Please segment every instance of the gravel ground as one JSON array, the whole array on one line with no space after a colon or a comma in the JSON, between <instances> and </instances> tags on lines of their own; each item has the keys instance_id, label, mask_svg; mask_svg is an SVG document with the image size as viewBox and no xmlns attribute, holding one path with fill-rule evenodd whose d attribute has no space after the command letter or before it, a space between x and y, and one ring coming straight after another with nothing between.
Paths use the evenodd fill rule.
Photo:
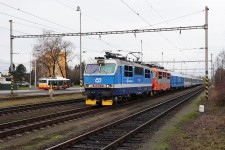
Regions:
<instances>
[{"instance_id":1,"label":"gravel ground","mask_svg":"<svg viewBox=\"0 0 225 150\"><path fill-rule=\"evenodd\" d=\"M1 149L16 149L20 150L41 149L45 148L51 145L60 141L63 141L72 137L74 137L83 133L91 129L94 129L99 127L107 123L112 121L117 120L128 115L136 112L136 111L144 109L155 104L159 102L177 95L181 93L183 93L183 90L178 93L169 95L157 98L153 98L147 101L138 103L134 105L127 107L122 108L114 109L110 112L97 114L94 116L80 119L71 121L57 125L46 128L41 130L37 130L36 132L32 132L28 134L23 134L22 136L18 135L19 139L14 137L6 141L2 141L0 148Z\"/></svg>"}]
</instances>

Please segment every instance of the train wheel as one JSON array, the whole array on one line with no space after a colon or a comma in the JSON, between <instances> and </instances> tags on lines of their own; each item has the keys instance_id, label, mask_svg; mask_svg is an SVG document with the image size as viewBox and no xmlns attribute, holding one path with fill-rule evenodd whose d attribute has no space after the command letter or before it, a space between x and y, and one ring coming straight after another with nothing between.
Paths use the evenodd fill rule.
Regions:
<instances>
[{"instance_id":1,"label":"train wheel","mask_svg":"<svg viewBox=\"0 0 225 150\"><path fill-rule=\"evenodd\" d=\"M113 99L113 103L116 105L117 105L119 100L117 96L116 95Z\"/></svg>"}]
</instances>

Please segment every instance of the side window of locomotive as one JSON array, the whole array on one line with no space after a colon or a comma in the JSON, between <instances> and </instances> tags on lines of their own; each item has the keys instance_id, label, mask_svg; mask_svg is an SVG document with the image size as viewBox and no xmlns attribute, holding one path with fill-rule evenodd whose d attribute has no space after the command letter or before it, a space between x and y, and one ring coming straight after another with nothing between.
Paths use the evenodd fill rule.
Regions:
<instances>
[{"instance_id":1,"label":"side window of locomotive","mask_svg":"<svg viewBox=\"0 0 225 150\"><path fill-rule=\"evenodd\" d=\"M143 75L143 68L139 67L135 67L135 75Z\"/></svg>"},{"instance_id":2,"label":"side window of locomotive","mask_svg":"<svg viewBox=\"0 0 225 150\"><path fill-rule=\"evenodd\" d=\"M167 73L167 79L170 79L170 75L171 74Z\"/></svg>"},{"instance_id":3,"label":"side window of locomotive","mask_svg":"<svg viewBox=\"0 0 225 150\"><path fill-rule=\"evenodd\" d=\"M146 69L145 70L145 78L150 78L150 70Z\"/></svg>"},{"instance_id":4,"label":"side window of locomotive","mask_svg":"<svg viewBox=\"0 0 225 150\"><path fill-rule=\"evenodd\" d=\"M162 72L158 72L159 76L157 77L160 79L162 79L163 73Z\"/></svg>"},{"instance_id":5,"label":"side window of locomotive","mask_svg":"<svg viewBox=\"0 0 225 150\"><path fill-rule=\"evenodd\" d=\"M133 68L134 67L125 65L124 68L124 76L127 77L133 77Z\"/></svg>"}]
</instances>

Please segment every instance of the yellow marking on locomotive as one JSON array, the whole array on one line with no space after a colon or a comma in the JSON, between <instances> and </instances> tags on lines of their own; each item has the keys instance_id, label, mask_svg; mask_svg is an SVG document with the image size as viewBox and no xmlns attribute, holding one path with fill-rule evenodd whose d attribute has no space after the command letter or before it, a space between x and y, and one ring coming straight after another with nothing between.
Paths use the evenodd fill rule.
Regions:
<instances>
[{"instance_id":1,"label":"yellow marking on locomotive","mask_svg":"<svg viewBox=\"0 0 225 150\"><path fill-rule=\"evenodd\" d=\"M102 100L102 105L105 106L109 106L113 105L113 100Z\"/></svg>"},{"instance_id":2,"label":"yellow marking on locomotive","mask_svg":"<svg viewBox=\"0 0 225 150\"><path fill-rule=\"evenodd\" d=\"M95 99L91 100L93 99L86 99L86 105L91 105L93 106L97 105L97 100Z\"/></svg>"}]
</instances>

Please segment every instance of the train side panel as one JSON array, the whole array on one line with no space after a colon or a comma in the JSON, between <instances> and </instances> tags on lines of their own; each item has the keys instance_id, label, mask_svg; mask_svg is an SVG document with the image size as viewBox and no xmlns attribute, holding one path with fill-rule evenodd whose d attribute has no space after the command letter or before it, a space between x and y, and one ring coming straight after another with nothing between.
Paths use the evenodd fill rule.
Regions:
<instances>
[{"instance_id":1,"label":"train side panel","mask_svg":"<svg viewBox=\"0 0 225 150\"><path fill-rule=\"evenodd\" d=\"M182 75L176 74L171 72L171 76L170 80L171 78L170 83L171 89L183 88L184 86L184 77Z\"/></svg>"},{"instance_id":2,"label":"train side panel","mask_svg":"<svg viewBox=\"0 0 225 150\"><path fill-rule=\"evenodd\" d=\"M160 92L165 91L170 89L170 72L156 68L151 68L151 70L153 73L152 84L153 82L153 91L156 92Z\"/></svg>"}]
</instances>

